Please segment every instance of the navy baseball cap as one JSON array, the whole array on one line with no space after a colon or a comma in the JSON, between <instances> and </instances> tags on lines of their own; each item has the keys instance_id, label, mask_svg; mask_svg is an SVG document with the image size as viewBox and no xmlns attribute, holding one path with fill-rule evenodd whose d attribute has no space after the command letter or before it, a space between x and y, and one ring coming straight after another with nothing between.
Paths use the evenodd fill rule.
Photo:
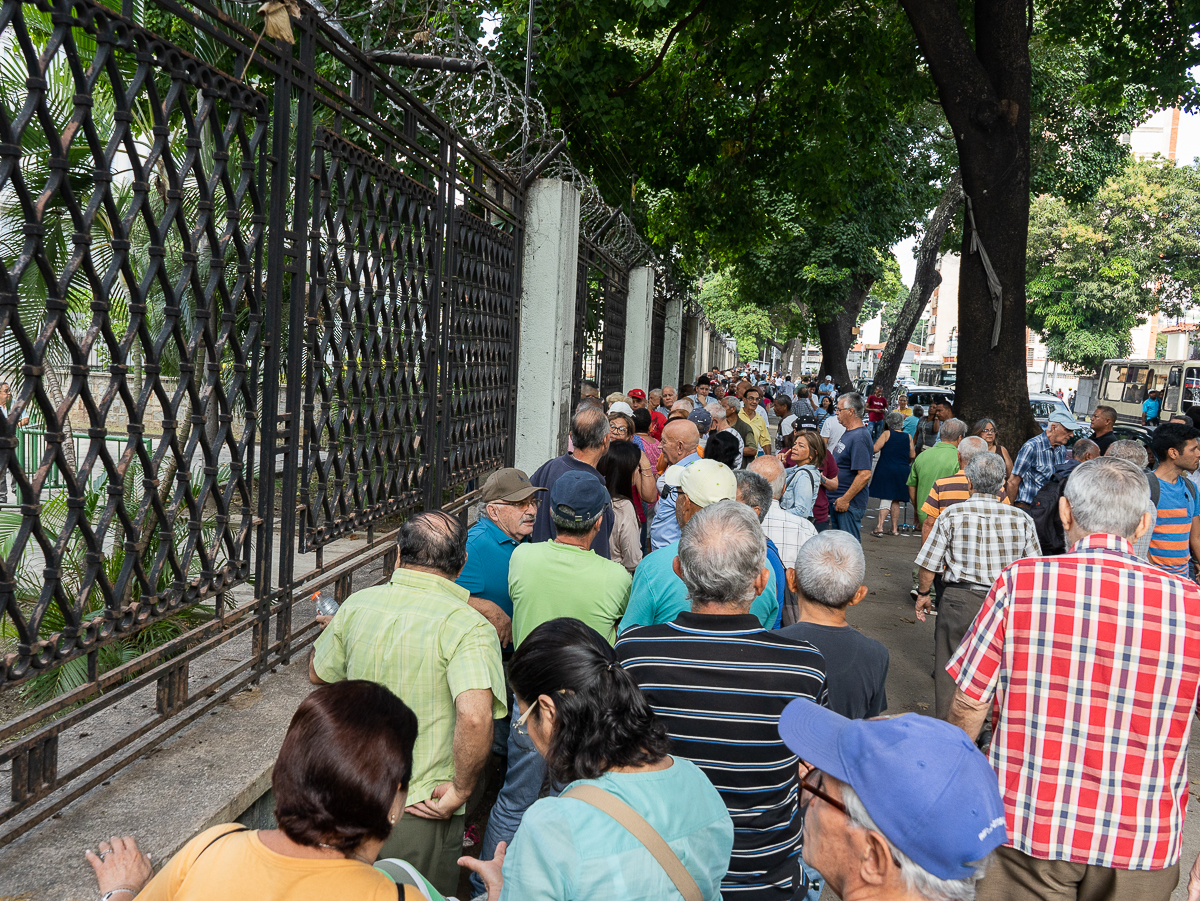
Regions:
<instances>
[{"instance_id":1,"label":"navy baseball cap","mask_svg":"<svg viewBox=\"0 0 1200 901\"><path fill-rule=\"evenodd\" d=\"M688 419L696 425L701 435L706 434L711 427L712 423L712 416L703 408L696 408L688 415Z\"/></svg>"},{"instance_id":2,"label":"navy baseball cap","mask_svg":"<svg viewBox=\"0 0 1200 901\"><path fill-rule=\"evenodd\" d=\"M574 471L565 473L556 480L550 490L550 501L553 510L560 518L580 524L591 522L610 504L611 500L606 485L596 476L590 473Z\"/></svg>"},{"instance_id":3,"label":"navy baseball cap","mask_svg":"<svg viewBox=\"0 0 1200 901\"><path fill-rule=\"evenodd\" d=\"M1007 840L1005 810L998 790L998 778L987 760L960 728L935 718L913 714L873 720L851 720L800 697L787 704L779 723L779 733L785 744L804 761L852 787L873 821L893 844L925 870L944 880L961 880L975 876L975 864Z\"/></svg>"}]
</instances>

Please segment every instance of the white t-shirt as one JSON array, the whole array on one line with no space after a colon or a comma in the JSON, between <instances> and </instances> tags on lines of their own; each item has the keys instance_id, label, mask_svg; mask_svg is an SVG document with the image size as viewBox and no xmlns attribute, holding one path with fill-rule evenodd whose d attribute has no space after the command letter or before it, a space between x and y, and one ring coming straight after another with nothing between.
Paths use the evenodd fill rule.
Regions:
<instances>
[{"instance_id":1,"label":"white t-shirt","mask_svg":"<svg viewBox=\"0 0 1200 901\"><path fill-rule=\"evenodd\" d=\"M841 439L846 430L837 419L835 415L828 415L823 423L820 432L821 436L826 440L826 445L831 450Z\"/></svg>"},{"instance_id":2,"label":"white t-shirt","mask_svg":"<svg viewBox=\"0 0 1200 901\"><path fill-rule=\"evenodd\" d=\"M798 418L796 414L789 414L780 421L778 428L778 437L780 441L780 445L782 448L782 439L791 434L795 427L795 424Z\"/></svg>"}]
</instances>

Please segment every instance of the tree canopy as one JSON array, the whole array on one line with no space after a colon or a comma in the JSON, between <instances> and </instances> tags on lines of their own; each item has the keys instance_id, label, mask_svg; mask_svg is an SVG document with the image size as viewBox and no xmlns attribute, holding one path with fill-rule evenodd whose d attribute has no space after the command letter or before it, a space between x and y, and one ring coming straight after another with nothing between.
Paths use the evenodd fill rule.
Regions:
<instances>
[{"instance_id":1,"label":"tree canopy","mask_svg":"<svg viewBox=\"0 0 1200 901\"><path fill-rule=\"evenodd\" d=\"M1086 204L1072 204L1047 194L1036 197L1031 206L1027 282L1029 326L1041 332L1051 358L1075 373L1095 373L1105 358L1126 356L1130 351L1130 330L1154 312L1177 315L1200 287L1200 170L1156 158L1130 163Z\"/></svg>"}]
</instances>

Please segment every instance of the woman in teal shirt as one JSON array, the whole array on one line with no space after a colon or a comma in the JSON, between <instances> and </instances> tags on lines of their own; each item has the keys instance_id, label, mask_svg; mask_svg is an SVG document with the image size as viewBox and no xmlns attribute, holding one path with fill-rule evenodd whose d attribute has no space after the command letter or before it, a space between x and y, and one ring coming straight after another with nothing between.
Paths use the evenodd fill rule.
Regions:
<instances>
[{"instance_id":1,"label":"woman in teal shirt","mask_svg":"<svg viewBox=\"0 0 1200 901\"><path fill-rule=\"evenodd\" d=\"M733 842L733 825L723 801L704 773L687 760L670 756L667 732L655 718L639 688L617 663L613 650L597 632L576 619L560 618L541 624L526 637L512 658L509 677L518 703L521 724L546 760L549 780L559 785L591 784L618 797L640 814L669 845L698 885L706 901L720 901L719 885L727 869ZM609 815L575 798L552 797L539 800L526 812L508 851L501 842L494 859L486 862L464 857L459 862L480 874L488 889L488 901L567 901L594 898L609 901L660 901L682 897L668 876L644 845Z\"/></svg>"}]
</instances>

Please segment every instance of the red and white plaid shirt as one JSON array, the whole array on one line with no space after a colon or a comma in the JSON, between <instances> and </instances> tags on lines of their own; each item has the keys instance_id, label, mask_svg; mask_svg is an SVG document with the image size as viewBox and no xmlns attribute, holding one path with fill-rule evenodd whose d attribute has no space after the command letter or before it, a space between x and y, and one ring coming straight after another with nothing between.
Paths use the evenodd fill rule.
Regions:
<instances>
[{"instance_id":1,"label":"red and white plaid shirt","mask_svg":"<svg viewBox=\"0 0 1200 901\"><path fill-rule=\"evenodd\" d=\"M966 695L980 702L994 696L995 729L989 758L999 777L1011 846L1035 858L1135 870L1164 869L1178 861L1187 799L1187 748L1200 677L1200 589L1136 558L1129 542L1115 535L1093 534L1062 556L1022 559L1003 570L946 670Z\"/></svg>"}]
</instances>

